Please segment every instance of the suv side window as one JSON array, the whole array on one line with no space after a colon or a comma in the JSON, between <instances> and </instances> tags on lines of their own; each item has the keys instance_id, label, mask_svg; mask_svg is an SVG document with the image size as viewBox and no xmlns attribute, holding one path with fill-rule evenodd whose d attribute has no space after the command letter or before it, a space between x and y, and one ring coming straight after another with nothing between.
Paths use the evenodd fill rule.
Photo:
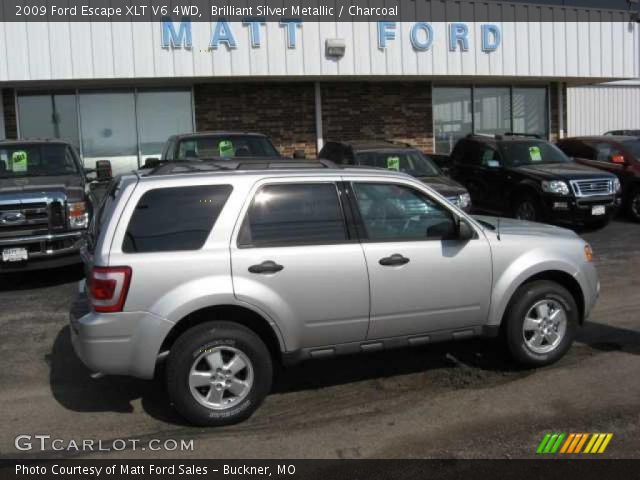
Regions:
<instances>
[{"instance_id":1,"label":"suv side window","mask_svg":"<svg viewBox=\"0 0 640 480\"><path fill-rule=\"evenodd\" d=\"M259 247L341 243L348 240L345 220L338 195L337 186L333 183L296 183L294 184L276 184L263 186L256 194L244 220L238 239L238 246L243 247Z\"/></svg>"},{"instance_id":2,"label":"suv side window","mask_svg":"<svg viewBox=\"0 0 640 480\"><path fill-rule=\"evenodd\" d=\"M129 222L122 248L124 253L139 253L196 250L202 248L233 189L230 185L206 185L155 189L147 192L141 197Z\"/></svg>"},{"instance_id":3,"label":"suv side window","mask_svg":"<svg viewBox=\"0 0 640 480\"><path fill-rule=\"evenodd\" d=\"M454 218L451 212L441 205L417 190L403 185L379 183L354 183L353 188L368 240L376 242L395 241L438 240L449 237L455 230Z\"/></svg>"},{"instance_id":4,"label":"suv side window","mask_svg":"<svg viewBox=\"0 0 640 480\"><path fill-rule=\"evenodd\" d=\"M493 147L488 145L479 145L478 153L480 158L479 159L479 164L485 167L496 167L502 164L500 153Z\"/></svg>"},{"instance_id":5,"label":"suv side window","mask_svg":"<svg viewBox=\"0 0 640 480\"><path fill-rule=\"evenodd\" d=\"M617 156L624 156L624 153L617 148L613 145L608 143L598 143L594 145L596 152L596 156L595 160L601 162L612 163L612 157Z\"/></svg>"}]
</instances>

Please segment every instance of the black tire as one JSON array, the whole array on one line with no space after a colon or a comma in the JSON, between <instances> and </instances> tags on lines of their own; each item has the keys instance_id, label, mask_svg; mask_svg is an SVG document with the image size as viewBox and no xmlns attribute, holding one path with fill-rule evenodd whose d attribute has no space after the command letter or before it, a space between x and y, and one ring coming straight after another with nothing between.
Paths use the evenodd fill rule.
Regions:
<instances>
[{"instance_id":1,"label":"black tire","mask_svg":"<svg viewBox=\"0 0 640 480\"><path fill-rule=\"evenodd\" d=\"M636 222L640 222L640 186L636 186L631 192L628 198L627 203L627 208L630 218Z\"/></svg>"},{"instance_id":2,"label":"black tire","mask_svg":"<svg viewBox=\"0 0 640 480\"><path fill-rule=\"evenodd\" d=\"M273 374L272 358L265 344L253 331L236 323L224 321L211 321L189 329L178 338L171 350L167 360L167 386L170 399L178 412L191 423L200 426L219 426L237 423L247 419L260 405L271 389ZM191 369L197 359L206 351L221 349L231 348L241 352L249 359L252 373L252 384L246 396L235 405L219 410L208 408L197 401L190 389L189 380Z\"/></svg>"},{"instance_id":3,"label":"black tire","mask_svg":"<svg viewBox=\"0 0 640 480\"><path fill-rule=\"evenodd\" d=\"M534 367L540 367L554 363L566 354L574 341L579 323L579 313L575 300L568 290L556 282L541 280L524 284L517 290L512 299L504 319L504 330L506 343L514 359L525 366ZM549 352L541 353L533 351L527 342L523 329L525 318L532 307L543 300L549 300L557 303L563 307L566 317L566 331L556 347Z\"/></svg>"},{"instance_id":4,"label":"black tire","mask_svg":"<svg viewBox=\"0 0 640 480\"><path fill-rule=\"evenodd\" d=\"M528 193L524 193L517 197L513 206L513 216L518 219L535 222L540 222L544 221L543 211L538 198L534 194Z\"/></svg>"}]
</instances>

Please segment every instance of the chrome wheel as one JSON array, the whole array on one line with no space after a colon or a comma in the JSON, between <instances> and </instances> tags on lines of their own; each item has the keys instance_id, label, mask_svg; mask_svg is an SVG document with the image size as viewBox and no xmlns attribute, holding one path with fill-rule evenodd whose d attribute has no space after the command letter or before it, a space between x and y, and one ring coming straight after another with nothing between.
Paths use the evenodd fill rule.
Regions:
<instances>
[{"instance_id":1,"label":"chrome wheel","mask_svg":"<svg viewBox=\"0 0 640 480\"><path fill-rule=\"evenodd\" d=\"M516 218L521 220L530 221L536 221L536 209L534 205L529 201L523 201L517 206L516 213Z\"/></svg>"},{"instance_id":2,"label":"chrome wheel","mask_svg":"<svg viewBox=\"0 0 640 480\"><path fill-rule=\"evenodd\" d=\"M544 299L534 304L527 312L523 325L523 337L528 348L533 352L537 354L546 354L558 347L565 335L567 328L567 315L565 309L560 302L552 299Z\"/></svg>"},{"instance_id":3,"label":"chrome wheel","mask_svg":"<svg viewBox=\"0 0 640 480\"><path fill-rule=\"evenodd\" d=\"M189 385L191 393L198 403L209 409L222 410L230 408L238 404L247 397L253 385L254 371L250 359L241 351L231 346L220 346L207 349L200 354L193 363L189 375Z\"/></svg>"}]
</instances>

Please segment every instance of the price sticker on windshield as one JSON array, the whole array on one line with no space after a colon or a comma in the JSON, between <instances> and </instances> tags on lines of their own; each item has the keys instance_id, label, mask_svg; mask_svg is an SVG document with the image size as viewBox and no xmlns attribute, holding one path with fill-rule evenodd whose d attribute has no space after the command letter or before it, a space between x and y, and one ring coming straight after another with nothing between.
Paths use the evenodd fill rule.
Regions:
<instances>
[{"instance_id":1,"label":"price sticker on windshield","mask_svg":"<svg viewBox=\"0 0 640 480\"><path fill-rule=\"evenodd\" d=\"M529 149L530 157L532 162L541 162L542 160L542 154L539 146L531 146Z\"/></svg>"},{"instance_id":2,"label":"price sticker on windshield","mask_svg":"<svg viewBox=\"0 0 640 480\"><path fill-rule=\"evenodd\" d=\"M399 171L400 169L400 159L397 155L392 157L387 157L387 169L392 170Z\"/></svg>"},{"instance_id":3,"label":"price sticker on windshield","mask_svg":"<svg viewBox=\"0 0 640 480\"><path fill-rule=\"evenodd\" d=\"M12 153L11 162L11 170L14 172L27 172L27 161L28 157L26 151L16 151Z\"/></svg>"}]
</instances>

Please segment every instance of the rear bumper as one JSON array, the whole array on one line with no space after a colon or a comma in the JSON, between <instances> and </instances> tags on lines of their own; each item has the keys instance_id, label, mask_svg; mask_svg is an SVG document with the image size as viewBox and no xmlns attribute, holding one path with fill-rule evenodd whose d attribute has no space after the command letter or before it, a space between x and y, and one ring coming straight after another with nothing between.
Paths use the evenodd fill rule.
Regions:
<instances>
[{"instance_id":1,"label":"rear bumper","mask_svg":"<svg viewBox=\"0 0 640 480\"><path fill-rule=\"evenodd\" d=\"M96 372L115 375L127 375L145 379L153 378L156 362L163 342L174 324L164 319L147 312L125 312L109 314L96 313L91 310L86 294L80 293L73 304L70 313L70 328L72 345L77 355L88 368Z\"/></svg>"},{"instance_id":2,"label":"rear bumper","mask_svg":"<svg viewBox=\"0 0 640 480\"><path fill-rule=\"evenodd\" d=\"M60 267L80 263L79 251L84 231L77 231L54 234L9 238L0 238L0 253L7 248L25 248L28 252L28 260L19 262L2 262L0 256L0 272L26 271Z\"/></svg>"}]
</instances>

